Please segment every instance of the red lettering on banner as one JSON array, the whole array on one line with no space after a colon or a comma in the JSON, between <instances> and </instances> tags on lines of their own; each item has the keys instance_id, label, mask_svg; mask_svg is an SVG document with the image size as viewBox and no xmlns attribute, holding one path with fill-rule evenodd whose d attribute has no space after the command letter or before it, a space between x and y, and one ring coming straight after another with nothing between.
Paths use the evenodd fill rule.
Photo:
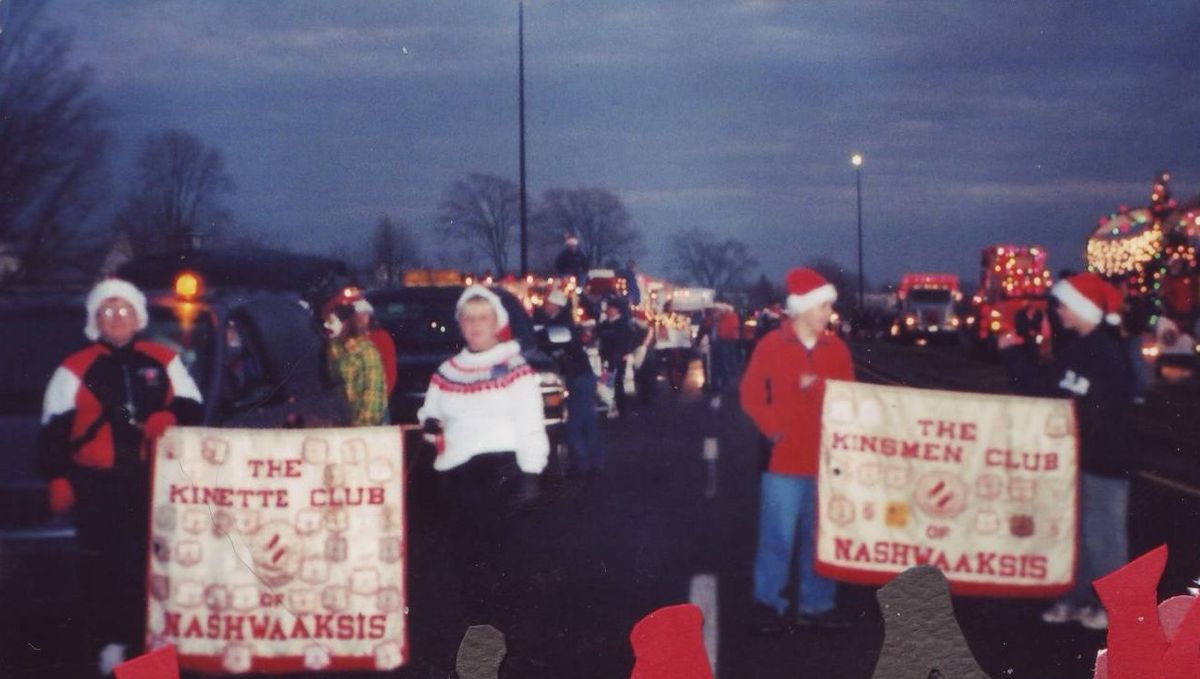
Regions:
<instances>
[{"instance_id":1,"label":"red lettering on banner","mask_svg":"<svg viewBox=\"0 0 1200 679\"><path fill-rule=\"evenodd\" d=\"M167 637L180 637L180 628L181 614L176 612L165 611L164 614L165 621L163 635Z\"/></svg>"},{"instance_id":2,"label":"red lettering on banner","mask_svg":"<svg viewBox=\"0 0 1200 679\"><path fill-rule=\"evenodd\" d=\"M980 552L977 555L978 563L976 571L982 574L995 575L996 573L993 564L997 557L996 553Z\"/></svg>"},{"instance_id":3,"label":"red lettering on banner","mask_svg":"<svg viewBox=\"0 0 1200 679\"><path fill-rule=\"evenodd\" d=\"M272 624L270 633L268 637L269 640L287 640L288 638L284 632L281 624L279 620L275 619Z\"/></svg>"},{"instance_id":4,"label":"red lettering on banner","mask_svg":"<svg viewBox=\"0 0 1200 679\"><path fill-rule=\"evenodd\" d=\"M180 486L172 484L170 490L170 502L176 504L212 505L223 507L258 508L289 507L287 489L238 489L222 487Z\"/></svg>"},{"instance_id":5,"label":"red lettering on banner","mask_svg":"<svg viewBox=\"0 0 1200 679\"><path fill-rule=\"evenodd\" d=\"M245 616L225 616L224 619L225 630L224 637L225 640L244 640L244 635L243 629L245 620ZM251 617L251 623L253 626L253 617Z\"/></svg>"},{"instance_id":6,"label":"red lettering on banner","mask_svg":"<svg viewBox=\"0 0 1200 679\"><path fill-rule=\"evenodd\" d=\"M972 573L971 562L967 555L963 553L959 558L954 568L954 572L961 572Z\"/></svg>"},{"instance_id":7,"label":"red lettering on banner","mask_svg":"<svg viewBox=\"0 0 1200 679\"><path fill-rule=\"evenodd\" d=\"M941 420L920 419L917 423L921 430L922 436L932 436L936 438L970 441L976 440L976 424L967 422L960 422ZM935 430L933 434L929 433L931 429Z\"/></svg>"},{"instance_id":8,"label":"red lettering on banner","mask_svg":"<svg viewBox=\"0 0 1200 679\"><path fill-rule=\"evenodd\" d=\"M303 460L297 459L278 460L269 459L254 459L246 461L251 470L251 474L255 479L264 477L271 478L283 477L292 478L300 478Z\"/></svg>"},{"instance_id":9,"label":"red lettering on banner","mask_svg":"<svg viewBox=\"0 0 1200 679\"><path fill-rule=\"evenodd\" d=\"M302 618L297 617L294 622L291 634L292 639L308 639L312 637L304 623Z\"/></svg>"},{"instance_id":10,"label":"red lettering on banner","mask_svg":"<svg viewBox=\"0 0 1200 679\"><path fill-rule=\"evenodd\" d=\"M203 637L203 631L198 618L193 618L184 632L183 636L186 638L193 637Z\"/></svg>"},{"instance_id":11,"label":"red lettering on banner","mask_svg":"<svg viewBox=\"0 0 1200 679\"><path fill-rule=\"evenodd\" d=\"M356 487L352 488L338 487L336 488L314 488L310 494L310 505L316 507L333 507L375 505L382 505L385 501L385 490L380 487Z\"/></svg>"},{"instance_id":12,"label":"red lettering on banner","mask_svg":"<svg viewBox=\"0 0 1200 679\"><path fill-rule=\"evenodd\" d=\"M1015 451L1008 449L989 448L985 453L985 464L990 467L999 467L1008 470L1049 471L1058 470L1058 457L1057 453Z\"/></svg>"},{"instance_id":13,"label":"red lettering on banner","mask_svg":"<svg viewBox=\"0 0 1200 679\"><path fill-rule=\"evenodd\" d=\"M369 639L381 639L385 636L387 627L387 617L384 615L373 615L370 619Z\"/></svg>"},{"instance_id":14,"label":"red lettering on banner","mask_svg":"<svg viewBox=\"0 0 1200 679\"><path fill-rule=\"evenodd\" d=\"M326 638L332 639L334 636L332 625L334 616L317 614L314 618L315 638L319 639Z\"/></svg>"},{"instance_id":15,"label":"red lettering on banner","mask_svg":"<svg viewBox=\"0 0 1200 679\"><path fill-rule=\"evenodd\" d=\"M849 450L848 439L848 435L834 432L833 435L833 441L832 446L834 450Z\"/></svg>"}]
</instances>

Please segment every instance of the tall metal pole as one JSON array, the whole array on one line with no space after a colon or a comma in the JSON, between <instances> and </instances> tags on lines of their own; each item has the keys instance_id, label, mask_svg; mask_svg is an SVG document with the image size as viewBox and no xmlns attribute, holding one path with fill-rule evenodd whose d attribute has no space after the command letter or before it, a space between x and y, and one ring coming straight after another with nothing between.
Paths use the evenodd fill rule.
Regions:
<instances>
[{"instance_id":1,"label":"tall metal pole","mask_svg":"<svg viewBox=\"0 0 1200 679\"><path fill-rule=\"evenodd\" d=\"M528 276L528 227L526 185L526 153L525 130L525 91L523 35L523 1L519 5L519 136L520 158L519 162L520 244L521 276Z\"/></svg>"},{"instance_id":2,"label":"tall metal pole","mask_svg":"<svg viewBox=\"0 0 1200 679\"><path fill-rule=\"evenodd\" d=\"M863 253L862 210L861 169L861 164L855 166L856 176L857 218L857 233L858 275L858 309L860 313L864 310L864 286Z\"/></svg>"}]
</instances>

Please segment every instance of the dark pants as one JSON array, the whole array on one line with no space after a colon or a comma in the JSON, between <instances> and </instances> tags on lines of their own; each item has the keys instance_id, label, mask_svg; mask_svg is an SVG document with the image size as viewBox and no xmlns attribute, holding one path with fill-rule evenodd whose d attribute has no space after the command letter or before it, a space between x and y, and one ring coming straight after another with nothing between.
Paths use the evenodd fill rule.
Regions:
<instances>
[{"instance_id":1,"label":"dark pants","mask_svg":"<svg viewBox=\"0 0 1200 679\"><path fill-rule=\"evenodd\" d=\"M133 657L141 652L145 631L149 485L148 468L140 466L129 470L109 471L75 468L69 476L76 498L75 518L80 556L80 581L83 591L81 603L87 638L85 643L97 650L107 643L115 642L128 646L126 657Z\"/></svg>"},{"instance_id":2,"label":"dark pants","mask_svg":"<svg viewBox=\"0 0 1200 679\"><path fill-rule=\"evenodd\" d=\"M668 381L672 388L677 390L681 388L686 377L690 361L690 350L682 348L671 348L666 350L667 356L667 367Z\"/></svg>"},{"instance_id":3,"label":"dark pants","mask_svg":"<svg viewBox=\"0 0 1200 679\"><path fill-rule=\"evenodd\" d=\"M516 519L522 505L522 482L527 482L516 462L515 454L511 452L478 455L462 465L440 473L439 486L442 507L459 550L461 590L469 610L477 614L490 614L495 611L498 599L511 579L505 555L512 552L509 545L516 537Z\"/></svg>"},{"instance_id":4,"label":"dark pants","mask_svg":"<svg viewBox=\"0 0 1200 679\"><path fill-rule=\"evenodd\" d=\"M603 469L604 465L604 453L601 441L596 410L596 393L597 379L590 371L567 379L568 397L568 416L565 426L565 432L572 456L574 471L584 472Z\"/></svg>"}]
</instances>

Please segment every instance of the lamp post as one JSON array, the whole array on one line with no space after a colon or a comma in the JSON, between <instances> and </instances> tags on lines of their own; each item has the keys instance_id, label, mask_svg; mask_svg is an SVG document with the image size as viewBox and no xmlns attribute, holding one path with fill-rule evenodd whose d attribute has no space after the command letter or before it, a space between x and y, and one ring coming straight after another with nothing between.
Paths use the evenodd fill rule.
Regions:
<instances>
[{"instance_id":1,"label":"lamp post","mask_svg":"<svg viewBox=\"0 0 1200 679\"><path fill-rule=\"evenodd\" d=\"M864 287L863 254L862 213L861 168L863 161L863 155L856 153L851 156L851 164L855 168L856 182L857 228L858 287L858 313L862 313L864 309Z\"/></svg>"}]
</instances>

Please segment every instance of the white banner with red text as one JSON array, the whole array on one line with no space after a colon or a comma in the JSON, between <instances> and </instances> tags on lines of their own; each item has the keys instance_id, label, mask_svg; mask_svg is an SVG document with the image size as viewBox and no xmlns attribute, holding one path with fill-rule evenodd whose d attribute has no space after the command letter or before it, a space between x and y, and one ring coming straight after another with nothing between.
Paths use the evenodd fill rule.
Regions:
<instances>
[{"instance_id":1,"label":"white banner with red text","mask_svg":"<svg viewBox=\"0 0 1200 679\"><path fill-rule=\"evenodd\" d=\"M212 673L389 670L403 665L408 657L405 579L406 546L403 443L399 427L292 430L218 429L175 427L162 436L155 455L148 582L147 635L149 649L172 643L178 648L181 667Z\"/></svg>"},{"instance_id":2,"label":"white banner with red text","mask_svg":"<svg viewBox=\"0 0 1200 679\"><path fill-rule=\"evenodd\" d=\"M1069 400L957 392L833 381L827 382L822 421L817 548L818 572L842 581L881 585L913 565L930 564L944 571L955 594L1048 597L1066 592L1073 584L1077 536L1078 453L1074 408Z\"/></svg>"}]
</instances>

